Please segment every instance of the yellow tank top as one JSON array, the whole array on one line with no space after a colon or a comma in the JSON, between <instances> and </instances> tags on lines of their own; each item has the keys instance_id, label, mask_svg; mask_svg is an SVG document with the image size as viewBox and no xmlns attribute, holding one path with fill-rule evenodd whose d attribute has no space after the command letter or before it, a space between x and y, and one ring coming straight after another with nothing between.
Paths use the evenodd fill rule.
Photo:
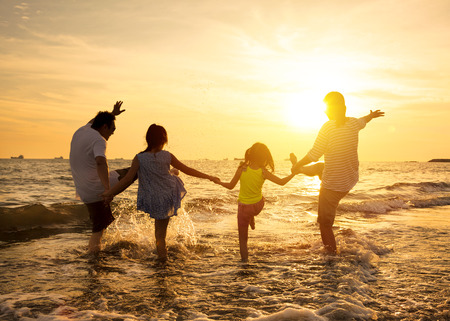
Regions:
<instances>
[{"instance_id":1,"label":"yellow tank top","mask_svg":"<svg viewBox=\"0 0 450 321\"><path fill-rule=\"evenodd\" d=\"M240 178L240 190L239 194L238 201L244 204L254 204L258 202L262 199L262 187L265 180L263 176L261 168L254 170L247 166L248 167L242 171Z\"/></svg>"}]
</instances>

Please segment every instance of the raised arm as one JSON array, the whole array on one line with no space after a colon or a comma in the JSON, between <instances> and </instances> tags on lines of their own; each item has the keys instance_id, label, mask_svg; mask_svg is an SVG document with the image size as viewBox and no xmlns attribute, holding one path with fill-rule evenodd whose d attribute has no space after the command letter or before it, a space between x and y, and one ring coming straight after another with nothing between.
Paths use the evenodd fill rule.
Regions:
<instances>
[{"instance_id":1,"label":"raised arm","mask_svg":"<svg viewBox=\"0 0 450 321\"><path fill-rule=\"evenodd\" d=\"M264 169L263 170L263 174L264 178L269 180L275 183L276 184L283 186L284 185L292 179L295 175L296 174L291 173L291 174L283 178L280 178L268 171Z\"/></svg>"},{"instance_id":2,"label":"raised arm","mask_svg":"<svg viewBox=\"0 0 450 321\"><path fill-rule=\"evenodd\" d=\"M117 116L124 112L126 110L122 109L122 110L120 109L123 103L123 101L117 101L113 107L113 111L111 113L115 116ZM94 120L94 118L87 122L92 124Z\"/></svg>"},{"instance_id":3,"label":"raised arm","mask_svg":"<svg viewBox=\"0 0 450 321\"><path fill-rule=\"evenodd\" d=\"M113 107L113 111L111 113L116 116L118 116L119 115L125 111L125 109L120 109L123 103L123 101L117 101Z\"/></svg>"},{"instance_id":4,"label":"raised arm","mask_svg":"<svg viewBox=\"0 0 450 321\"><path fill-rule=\"evenodd\" d=\"M187 166L181 162L172 154L171 155L171 165L186 174L192 176L200 178L207 179L211 181L216 182L221 181L216 177L211 176L199 171Z\"/></svg>"},{"instance_id":5,"label":"raised arm","mask_svg":"<svg viewBox=\"0 0 450 321\"><path fill-rule=\"evenodd\" d=\"M375 118L382 117L383 117L385 113L379 110L375 110L375 111L370 110L370 113L367 115L363 117L362 117L366 122L367 123L373 119Z\"/></svg>"},{"instance_id":6,"label":"raised arm","mask_svg":"<svg viewBox=\"0 0 450 321\"><path fill-rule=\"evenodd\" d=\"M241 164L236 171L234 176L233 177L230 182L227 183L218 181L217 184L218 184L230 190L234 188L239 180L243 170L243 166Z\"/></svg>"}]
</instances>

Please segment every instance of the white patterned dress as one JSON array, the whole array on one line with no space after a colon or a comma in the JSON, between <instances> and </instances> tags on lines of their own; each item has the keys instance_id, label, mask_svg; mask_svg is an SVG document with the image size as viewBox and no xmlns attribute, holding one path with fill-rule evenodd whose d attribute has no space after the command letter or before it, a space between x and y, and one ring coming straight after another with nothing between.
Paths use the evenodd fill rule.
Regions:
<instances>
[{"instance_id":1,"label":"white patterned dress","mask_svg":"<svg viewBox=\"0 0 450 321\"><path fill-rule=\"evenodd\" d=\"M136 155L139 161L139 166L138 175L139 181L137 201L137 209L149 214L153 219L165 219L177 215L177 211L181 206L181 202L186 193L183 183L180 178L169 173L171 160L172 155L168 152L163 150L156 153L144 152Z\"/></svg>"}]
</instances>

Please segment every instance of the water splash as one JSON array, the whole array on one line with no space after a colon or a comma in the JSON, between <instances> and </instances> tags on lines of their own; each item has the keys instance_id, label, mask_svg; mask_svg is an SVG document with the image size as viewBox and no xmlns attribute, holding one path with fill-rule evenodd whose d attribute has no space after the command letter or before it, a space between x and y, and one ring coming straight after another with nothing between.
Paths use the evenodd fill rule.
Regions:
<instances>
[{"instance_id":1,"label":"water splash","mask_svg":"<svg viewBox=\"0 0 450 321\"><path fill-rule=\"evenodd\" d=\"M123 200L113 205L113 213L115 220L106 230L104 239L105 243L105 251L110 252L120 252L121 257L133 259L151 259L155 258L155 241L154 220L146 213L137 210L134 201L128 200ZM169 223L166 240L168 247L173 249L177 252L187 251L187 247L195 246L197 243L195 228L188 212L187 213L182 206L178 211L178 215L171 218Z\"/></svg>"}]
</instances>

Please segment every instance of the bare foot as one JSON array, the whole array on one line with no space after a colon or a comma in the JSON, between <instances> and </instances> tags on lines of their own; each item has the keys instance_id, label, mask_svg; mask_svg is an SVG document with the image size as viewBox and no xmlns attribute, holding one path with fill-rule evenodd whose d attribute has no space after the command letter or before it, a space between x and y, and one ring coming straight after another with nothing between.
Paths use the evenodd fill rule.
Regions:
<instances>
[{"instance_id":1,"label":"bare foot","mask_svg":"<svg viewBox=\"0 0 450 321\"><path fill-rule=\"evenodd\" d=\"M291 153L290 156L290 160L293 166L294 165L297 163L297 158L295 154L293 153Z\"/></svg>"}]
</instances>

